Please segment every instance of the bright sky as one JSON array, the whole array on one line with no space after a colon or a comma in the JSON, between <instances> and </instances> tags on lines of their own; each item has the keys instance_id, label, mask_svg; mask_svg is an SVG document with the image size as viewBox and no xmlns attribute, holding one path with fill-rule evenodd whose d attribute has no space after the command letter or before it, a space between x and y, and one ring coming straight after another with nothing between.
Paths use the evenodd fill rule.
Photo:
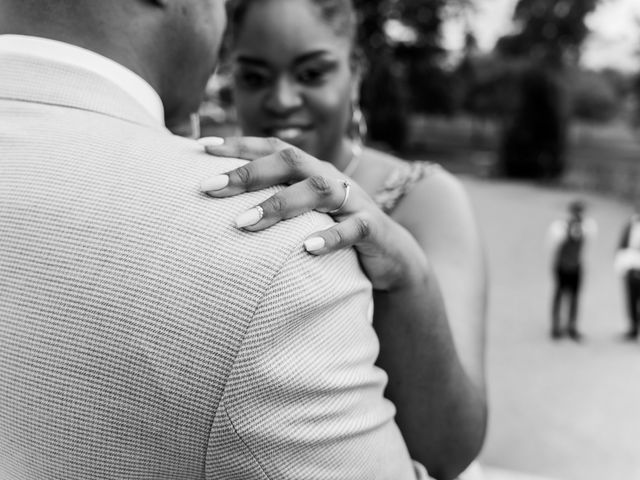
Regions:
<instances>
[{"instance_id":1,"label":"bright sky","mask_svg":"<svg viewBox=\"0 0 640 480\"><path fill-rule=\"evenodd\" d=\"M640 50L640 0L601 0L601 4L594 13L587 18L587 23L593 33L585 43L581 62L587 67L597 69L607 67L612 67L627 71L640 71L640 55L636 56L635 52ZM472 21L481 50L490 50L500 36L511 32L512 25L511 18L517 0L477 0L478 10ZM445 41L453 51L459 50L462 44L462 25L451 22L444 29Z\"/></svg>"}]
</instances>

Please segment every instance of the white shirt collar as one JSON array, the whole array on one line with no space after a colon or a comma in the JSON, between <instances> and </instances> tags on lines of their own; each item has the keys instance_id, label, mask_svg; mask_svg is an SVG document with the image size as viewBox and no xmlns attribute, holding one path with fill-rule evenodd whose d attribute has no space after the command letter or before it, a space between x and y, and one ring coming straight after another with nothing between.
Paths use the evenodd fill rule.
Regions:
<instances>
[{"instance_id":1,"label":"white shirt collar","mask_svg":"<svg viewBox=\"0 0 640 480\"><path fill-rule=\"evenodd\" d=\"M143 106L157 121L164 125L164 110L162 102L156 91L141 77L129 69L106 57L84 48L58 41L39 37L9 34L0 36L0 54L19 54L47 60L55 60L77 68L85 69L97 74L117 85Z\"/></svg>"}]
</instances>

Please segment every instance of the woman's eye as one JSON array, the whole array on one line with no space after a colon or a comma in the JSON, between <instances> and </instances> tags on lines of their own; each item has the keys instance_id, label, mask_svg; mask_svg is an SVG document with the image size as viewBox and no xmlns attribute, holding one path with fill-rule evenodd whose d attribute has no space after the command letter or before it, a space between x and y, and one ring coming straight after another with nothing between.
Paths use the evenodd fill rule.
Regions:
<instances>
[{"instance_id":1,"label":"woman's eye","mask_svg":"<svg viewBox=\"0 0 640 480\"><path fill-rule=\"evenodd\" d=\"M299 73L298 76L299 80L303 83L313 83L317 81L321 78L323 73L316 69L308 69Z\"/></svg>"},{"instance_id":2,"label":"woman's eye","mask_svg":"<svg viewBox=\"0 0 640 480\"><path fill-rule=\"evenodd\" d=\"M311 67L300 70L297 75L298 80L302 83L312 85L323 83L331 70L331 68L325 67Z\"/></svg>"},{"instance_id":3,"label":"woman's eye","mask_svg":"<svg viewBox=\"0 0 640 480\"><path fill-rule=\"evenodd\" d=\"M258 89L263 87L267 84L269 80L268 75L261 72L255 71L246 70L243 70L236 72L235 77L237 84L241 87L249 89Z\"/></svg>"}]
</instances>

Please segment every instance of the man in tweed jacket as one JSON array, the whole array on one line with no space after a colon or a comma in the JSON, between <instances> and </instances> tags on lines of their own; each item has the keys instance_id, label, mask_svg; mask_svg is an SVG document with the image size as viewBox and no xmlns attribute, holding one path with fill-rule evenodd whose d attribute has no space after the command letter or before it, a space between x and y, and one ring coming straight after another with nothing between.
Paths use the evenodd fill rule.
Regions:
<instances>
[{"instance_id":1,"label":"man in tweed jacket","mask_svg":"<svg viewBox=\"0 0 640 480\"><path fill-rule=\"evenodd\" d=\"M257 234L234 229L233 218L272 194L274 189L216 201L198 193L200 179L236 168L241 161L206 157L195 142L170 135L162 120L179 120L195 108L214 63L224 21L223 0L0 0L0 187L0 480L172 479L414 479L415 471L393 417L394 407L382 397L386 376L374 366L378 346L370 323L371 291L351 250L316 258L303 251L303 239L332 221L319 213L307 214Z\"/></svg>"}]
</instances>

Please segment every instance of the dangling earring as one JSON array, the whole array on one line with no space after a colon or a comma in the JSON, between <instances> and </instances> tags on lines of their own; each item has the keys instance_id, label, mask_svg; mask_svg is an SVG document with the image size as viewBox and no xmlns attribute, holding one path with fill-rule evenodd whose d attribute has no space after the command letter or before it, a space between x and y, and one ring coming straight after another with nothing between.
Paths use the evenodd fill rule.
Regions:
<instances>
[{"instance_id":1,"label":"dangling earring","mask_svg":"<svg viewBox=\"0 0 640 480\"><path fill-rule=\"evenodd\" d=\"M343 171L347 176L351 176L356 169L359 163L363 149L364 138L367 136L367 126L362 112L357 102L352 103L352 116L348 133L351 140L351 158L348 164Z\"/></svg>"},{"instance_id":2,"label":"dangling earring","mask_svg":"<svg viewBox=\"0 0 640 480\"><path fill-rule=\"evenodd\" d=\"M357 148L361 152L367 133L367 124L361 109L358 103L354 102L352 105L352 117L349 132L354 148Z\"/></svg>"}]
</instances>

